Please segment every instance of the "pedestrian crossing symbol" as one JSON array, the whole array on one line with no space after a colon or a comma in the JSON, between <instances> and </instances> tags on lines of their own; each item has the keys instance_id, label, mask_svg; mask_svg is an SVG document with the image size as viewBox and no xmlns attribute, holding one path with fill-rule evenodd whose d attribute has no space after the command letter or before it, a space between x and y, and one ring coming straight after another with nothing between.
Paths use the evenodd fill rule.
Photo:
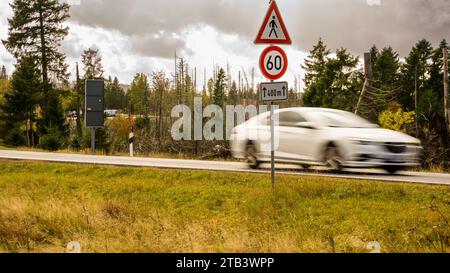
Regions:
<instances>
[{"instance_id":1,"label":"pedestrian crossing symbol","mask_svg":"<svg viewBox=\"0 0 450 273\"><path fill-rule=\"evenodd\" d=\"M270 5L269 9L264 20L254 44L285 44L289 45L293 43L292 42L279 10L275 0L273 0Z\"/></svg>"}]
</instances>

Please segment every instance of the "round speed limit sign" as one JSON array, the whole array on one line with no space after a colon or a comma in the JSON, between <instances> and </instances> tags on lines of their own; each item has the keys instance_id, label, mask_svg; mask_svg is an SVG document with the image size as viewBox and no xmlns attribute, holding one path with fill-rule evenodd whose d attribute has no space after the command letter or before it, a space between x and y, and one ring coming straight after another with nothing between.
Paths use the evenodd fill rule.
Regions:
<instances>
[{"instance_id":1,"label":"round speed limit sign","mask_svg":"<svg viewBox=\"0 0 450 273\"><path fill-rule=\"evenodd\" d=\"M263 75L267 78L271 80L276 80L282 77L285 73L287 69L288 65L287 55L280 47L276 46L271 46L266 48L261 55L260 60L260 68Z\"/></svg>"}]
</instances>

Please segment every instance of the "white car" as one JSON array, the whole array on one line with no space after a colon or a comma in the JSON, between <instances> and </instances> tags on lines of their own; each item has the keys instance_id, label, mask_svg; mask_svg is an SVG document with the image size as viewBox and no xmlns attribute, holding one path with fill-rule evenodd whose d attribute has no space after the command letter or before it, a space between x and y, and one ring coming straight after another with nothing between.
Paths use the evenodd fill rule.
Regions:
<instances>
[{"instance_id":1,"label":"white car","mask_svg":"<svg viewBox=\"0 0 450 273\"><path fill-rule=\"evenodd\" d=\"M107 117L115 117L117 116L119 111L117 110L105 110L104 112Z\"/></svg>"},{"instance_id":2,"label":"white car","mask_svg":"<svg viewBox=\"0 0 450 273\"><path fill-rule=\"evenodd\" d=\"M420 166L422 148L420 140L399 132L383 129L372 123L351 113L339 110L316 108L289 108L275 111L275 126L276 145L275 152L276 163L298 164L306 168L313 166L326 166L334 170L340 170L345 167L354 168L381 168L392 174L405 167ZM262 162L270 162L270 113L266 112L234 128L231 137L231 146L233 157L246 159L251 168L258 168Z\"/></svg>"}]
</instances>

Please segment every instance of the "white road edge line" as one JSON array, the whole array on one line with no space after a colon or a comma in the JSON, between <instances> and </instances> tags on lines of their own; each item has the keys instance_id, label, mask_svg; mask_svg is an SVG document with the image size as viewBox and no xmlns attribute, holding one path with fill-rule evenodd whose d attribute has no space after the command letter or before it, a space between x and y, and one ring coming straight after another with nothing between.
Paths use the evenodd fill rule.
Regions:
<instances>
[{"instance_id":1,"label":"white road edge line","mask_svg":"<svg viewBox=\"0 0 450 273\"><path fill-rule=\"evenodd\" d=\"M11 151L6 151L0 150L0 158L5 159L22 160L26 160L61 163L89 164L121 166L158 168L169 169L199 170L237 172L244 173L269 174L269 170L254 170L243 168L244 164L231 162L200 161L190 160L163 159L151 158L108 157L106 156L98 156L74 154L43 153L35 152ZM411 174L417 175L418 173L405 172L406 175L411 175L411 178L415 178L416 180L408 180L404 177L388 177L378 174L364 174L358 175L338 174L308 173L294 172L283 170L279 170L277 174L310 177L317 177L360 180L387 182L438 185L450 186L450 175L444 174L423 173L434 178L441 178L446 179L448 175L448 182L444 182L424 180L419 180ZM203 162L204 166L192 166ZM169 165L169 163L177 163L177 165ZM73 158L64 158L68 156ZM206 168L205 165L211 165ZM14 155L7 155L11 153ZM121 162L116 161L121 160Z\"/></svg>"}]
</instances>

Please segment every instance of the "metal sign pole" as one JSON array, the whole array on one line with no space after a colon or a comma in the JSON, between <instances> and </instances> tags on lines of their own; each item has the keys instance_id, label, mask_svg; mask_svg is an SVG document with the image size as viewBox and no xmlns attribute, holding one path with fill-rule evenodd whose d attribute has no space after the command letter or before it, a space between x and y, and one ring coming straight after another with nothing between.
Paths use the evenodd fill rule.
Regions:
<instances>
[{"instance_id":1,"label":"metal sign pole","mask_svg":"<svg viewBox=\"0 0 450 273\"><path fill-rule=\"evenodd\" d=\"M275 178L275 132L274 101L283 101L288 100L288 95L289 91L287 82L282 82L274 83L274 80L278 80L284 75L287 70L288 64L288 59L286 53L279 47L273 44L283 44L290 45L292 42L275 1L276 0L270 0L270 6L254 44L270 44L270 46L264 50L260 57L259 63L262 74L272 82L268 83L260 83L260 100L267 103L271 107L270 111L271 127L270 125L271 135L271 166L272 186L275 191L276 176ZM277 28L283 32L277 34ZM284 39L280 35L280 39L278 34L284 34ZM277 37L271 37L273 33Z\"/></svg>"},{"instance_id":2,"label":"metal sign pole","mask_svg":"<svg viewBox=\"0 0 450 273\"><path fill-rule=\"evenodd\" d=\"M94 155L96 154L95 143L95 137L96 129L97 128L93 127L91 129L91 144L92 154Z\"/></svg>"},{"instance_id":3,"label":"metal sign pole","mask_svg":"<svg viewBox=\"0 0 450 273\"><path fill-rule=\"evenodd\" d=\"M275 141L274 137L275 133L275 126L274 121L275 123L274 114L274 104L275 103L271 102L271 169L272 187L274 191L275 189Z\"/></svg>"},{"instance_id":4,"label":"metal sign pole","mask_svg":"<svg viewBox=\"0 0 450 273\"><path fill-rule=\"evenodd\" d=\"M275 175L275 138L274 140L275 134L275 126L274 121L275 123L274 114L274 103L273 101L270 103L271 107L271 173L272 185L272 189L275 190L275 182L276 184ZM272 83L275 81L271 80Z\"/></svg>"}]
</instances>

